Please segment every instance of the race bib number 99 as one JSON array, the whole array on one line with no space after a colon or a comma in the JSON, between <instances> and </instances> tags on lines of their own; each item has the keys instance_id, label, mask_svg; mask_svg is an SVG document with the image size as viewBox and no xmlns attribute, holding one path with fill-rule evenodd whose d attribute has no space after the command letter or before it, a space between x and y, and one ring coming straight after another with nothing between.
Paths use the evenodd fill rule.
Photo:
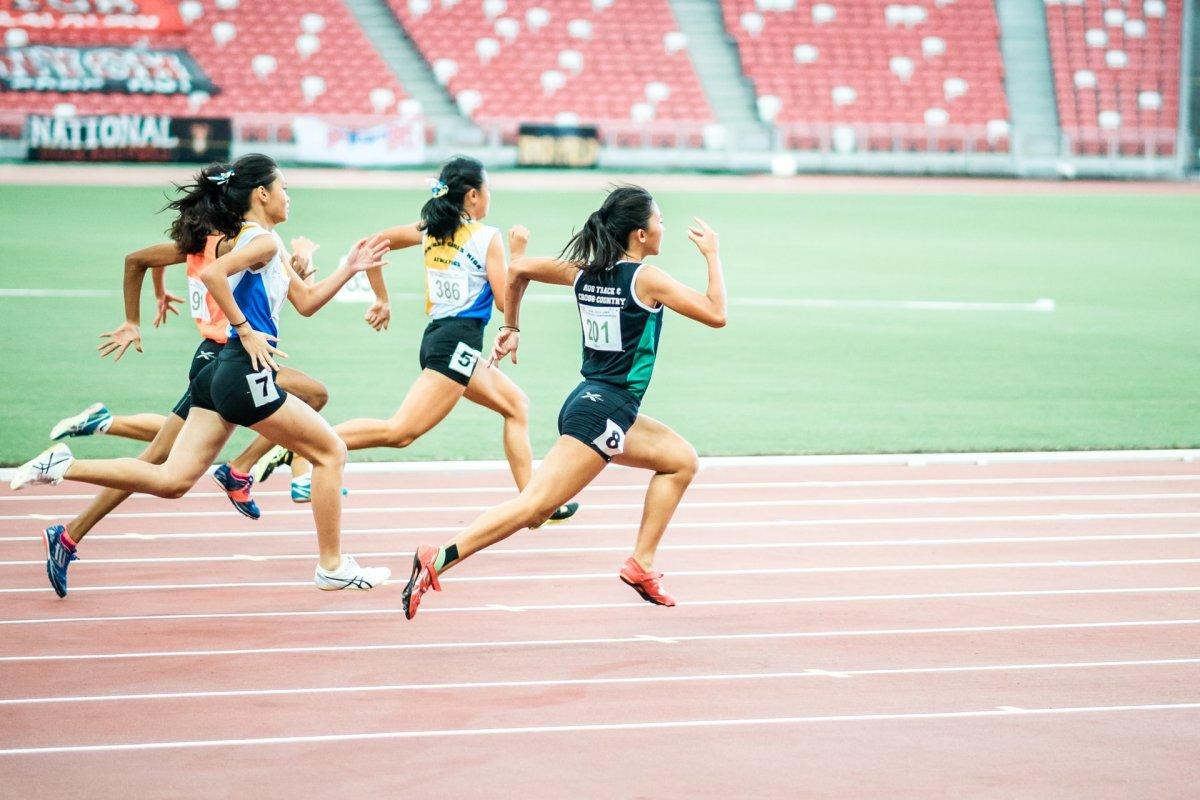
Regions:
<instances>
[{"instance_id":1,"label":"race bib number 99","mask_svg":"<svg viewBox=\"0 0 1200 800\"><path fill-rule=\"evenodd\" d=\"M429 300L436 305L460 306L466 302L468 291L468 277L466 273L452 270L439 270L427 269Z\"/></svg>"},{"instance_id":2,"label":"race bib number 99","mask_svg":"<svg viewBox=\"0 0 1200 800\"><path fill-rule=\"evenodd\" d=\"M202 322L207 323L211 321L207 300L208 293L207 288L202 281L196 278L188 277L188 293L190 312L193 318Z\"/></svg>"},{"instance_id":3,"label":"race bib number 99","mask_svg":"<svg viewBox=\"0 0 1200 800\"><path fill-rule=\"evenodd\" d=\"M622 348L622 340L620 314L620 307L596 307L579 305L585 347L599 351L621 352Z\"/></svg>"}]
</instances>

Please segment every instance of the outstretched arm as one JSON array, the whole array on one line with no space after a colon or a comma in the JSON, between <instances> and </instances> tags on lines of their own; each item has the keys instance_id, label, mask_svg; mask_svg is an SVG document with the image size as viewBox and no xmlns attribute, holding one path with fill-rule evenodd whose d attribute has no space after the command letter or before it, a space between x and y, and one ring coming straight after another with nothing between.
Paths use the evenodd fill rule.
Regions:
<instances>
[{"instance_id":1,"label":"outstretched arm","mask_svg":"<svg viewBox=\"0 0 1200 800\"><path fill-rule=\"evenodd\" d=\"M661 304L685 316L714 328L723 327L726 323L726 296L717 235L706 223L696 217L696 224L689 227L688 237L693 241L706 260L708 267L708 286L706 292L702 293L681 283L659 268L648 265L639 272L635 290L643 302L652 305Z\"/></svg>"},{"instance_id":2,"label":"outstretched arm","mask_svg":"<svg viewBox=\"0 0 1200 800\"><path fill-rule=\"evenodd\" d=\"M125 261L123 291L126 320L116 330L100 335L106 340L98 348L101 358L116 353L115 361L119 361L129 346L133 345L138 352L142 352L140 332L140 295L147 269L155 269L161 272L161 268L184 262L186 257L174 242L167 242L143 248L127 255ZM159 284L159 277L156 271L156 291Z\"/></svg>"},{"instance_id":3,"label":"outstretched arm","mask_svg":"<svg viewBox=\"0 0 1200 800\"><path fill-rule=\"evenodd\" d=\"M370 269L380 269L387 263L382 260L388 249L386 240L380 234L370 239L359 240L347 254L334 272L323 280L313 283L307 283L298 276L288 263L287 267L291 278L288 291L288 298L298 312L305 316L311 316L332 299L336 294L355 274Z\"/></svg>"},{"instance_id":4,"label":"outstretched arm","mask_svg":"<svg viewBox=\"0 0 1200 800\"><path fill-rule=\"evenodd\" d=\"M505 322L495 340L490 363L497 363L511 353L513 364L517 363L516 352L519 342L520 304L530 281L561 285L573 285L580 271L576 263L553 258L522 257L515 259L509 267L505 295L504 308Z\"/></svg>"},{"instance_id":5,"label":"outstretched arm","mask_svg":"<svg viewBox=\"0 0 1200 800\"><path fill-rule=\"evenodd\" d=\"M376 299L364 317L365 321L376 331L386 330L390 321L390 303L387 289L381 268L373 268L366 271L367 278L375 295ZM423 241L423 223L416 222L411 224L391 227L382 231L377 235L386 238L389 250L396 250L418 245Z\"/></svg>"}]
</instances>

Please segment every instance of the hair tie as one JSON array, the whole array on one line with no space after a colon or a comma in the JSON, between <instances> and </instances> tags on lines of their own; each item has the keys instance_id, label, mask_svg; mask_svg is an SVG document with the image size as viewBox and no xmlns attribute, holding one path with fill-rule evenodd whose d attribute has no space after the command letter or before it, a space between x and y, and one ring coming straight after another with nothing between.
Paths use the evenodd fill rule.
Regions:
<instances>
[{"instance_id":1,"label":"hair tie","mask_svg":"<svg viewBox=\"0 0 1200 800\"><path fill-rule=\"evenodd\" d=\"M222 187L228 184L229 180L235 175L234 171L231 169L214 176L210 175L206 177L215 184Z\"/></svg>"},{"instance_id":2,"label":"hair tie","mask_svg":"<svg viewBox=\"0 0 1200 800\"><path fill-rule=\"evenodd\" d=\"M445 183L438 179L427 179L427 183L430 187L430 191L433 198L440 198L446 196L449 191L449 186Z\"/></svg>"}]
</instances>

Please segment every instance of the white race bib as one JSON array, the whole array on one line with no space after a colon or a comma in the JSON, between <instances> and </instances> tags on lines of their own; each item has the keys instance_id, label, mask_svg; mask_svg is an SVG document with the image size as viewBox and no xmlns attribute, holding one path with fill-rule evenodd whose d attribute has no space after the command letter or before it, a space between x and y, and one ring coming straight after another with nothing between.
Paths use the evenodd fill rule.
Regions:
<instances>
[{"instance_id":1,"label":"white race bib","mask_svg":"<svg viewBox=\"0 0 1200 800\"><path fill-rule=\"evenodd\" d=\"M625 433L612 419L607 419L605 432L592 441L594 445L611 458L621 454L624 450Z\"/></svg>"},{"instance_id":2,"label":"white race bib","mask_svg":"<svg viewBox=\"0 0 1200 800\"><path fill-rule=\"evenodd\" d=\"M196 320L206 323L211 321L207 300L208 294L207 287L200 279L193 277L188 277L188 296L191 316Z\"/></svg>"},{"instance_id":3,"label":"white race bib","mask_svg":"<svg viewBox=\"0 0 1200 800\"><path fill-rule=\"evenodd\" d=\"M251 396L255 406L260 407L279 399L280 395L274 381L274 373L268 366L259 371L245 375L250 388Z\"/></svg>"},{"instance_id":4,"label":"white race bib","mask_svg":"<svg viewBox=\"0 0 1200 800\"><path fill-rule=\"evenodd\" d=\"M456 270L447 270L427 269L428 283L427 288L430 301L436 305L446 305L454 307L466 304L468 295L468 275L464 272Z\"/></svg>"},{"instance_id":5,"label":"white race bib","mask_svg":"<svg viewBox=\"0 0 1200 800\"><path fill-rule=\"evenodd\" d=\"M579 304L585 346L594 350L620 352L622 348L622 340L620 316L621 307L597 307Z\"/></svg>"}]
</instances>

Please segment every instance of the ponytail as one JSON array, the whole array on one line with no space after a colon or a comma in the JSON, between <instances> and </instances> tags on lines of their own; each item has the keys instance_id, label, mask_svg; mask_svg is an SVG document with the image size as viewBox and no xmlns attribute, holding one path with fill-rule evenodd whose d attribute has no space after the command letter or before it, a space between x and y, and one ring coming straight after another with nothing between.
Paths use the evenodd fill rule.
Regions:
<instances>
[{"instance_id":1,"label":"ponytail","mask_svg":"<svg viewBox=\"0 0 1200 800\"><path fill-rule=\"evenodd\" d=\"M600 208L589 216L582 229L575 233L561 252L558 258L578 264L588 274L608 269L622 259L626 252L630 234L648 226L652 212L653 198L645 189L637 186L620 186L611 191Z\"/></svg>"},{"instance_id":2,"label":"ponytail","mask_svg":"<svg viewBox=\"0 0 1200 800\"><path fill-rule=\"evenodd\" d=\"M270 157L258 154L249 154L230 164L213 163L199 171L190 184L174 185L180 196L169 202L165 208L177 212L167 232L169 236L185 254L203 253L207 237L212 234L219 234L231 240L240 233L244 216L250 207L250 196L254 189L272 184L279 176L277 165Z\"/></svg>"},{"instance_id":3,"label":"ponytail","mask_svg":"<svg viewBox=\"0 0 1200 800\"><path fill-rule=\"evenodd\" d=\"M446 163L441 170L438 179L431 181L431 196L422 207L420 214L424 229L434 240L446 240L452 238L455 232L464 223L464 207L465 197L471 189L482 189L485 179L484 167L478 160L460 155Z\"/></svg>"}]
</instances>

